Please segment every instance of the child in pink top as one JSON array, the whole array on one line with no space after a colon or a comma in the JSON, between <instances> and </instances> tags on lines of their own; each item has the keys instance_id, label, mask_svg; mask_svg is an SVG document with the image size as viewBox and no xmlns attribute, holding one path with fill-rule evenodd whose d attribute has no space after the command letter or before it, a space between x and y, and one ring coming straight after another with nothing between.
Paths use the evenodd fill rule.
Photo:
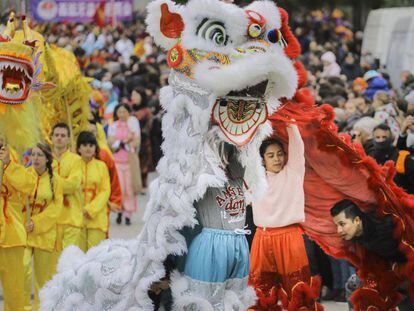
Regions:
<instances>
[{"instance_id":1,"label":"child in pink top","mask_svg":"<svg viewBox=\"0 0 414 311\"><path fill-rule=\"evenodd\" d=\"M318 287L317 281L312 283L308 261L301 230L299 224L305 220L304 209L304 179L305 169L304 146L299 130L296 125L288 125L287 130L289 140L288 155L286 155L283 145L277 140L264 141L260 149L260 153L263 159L266 170L266 175L268 186L265 196L259 202L253 202L253 216L257 229L253 242L251 251L250 284L255 287L259 300L254 310L280 310L280 304L286 309L292 310L302 308L309 310L324 310L316 301L318 290L309 290L309 284ZM298 301L297 297L302 297L310 298Z\"/></svg>"},{"instance_id":2,"label":"child in pink top","mask_svg":"<svg viewBox=\"0 0 414 311\"><path fill-rule=\"evenodd\" d=\"M125 104L120 104L115 108L114 115L114 123L109 127L108 134L108 140L111 145L114 155L115 164L118 174L120 182L122 194L122 199L123 215L125 216L126 224L131 225L130 220L133 214L137 209L137 197L134 191L132 181L132 174L139 174L139 172L134 172L129 163L129 153L136 153L139 145L140 133L139 123L134 116L131 116L131 110L129 106ZM122 220L122 214L118 213L117 223L120 224Z\"/></svg>"},{"instance_id":3,"label":"child in pink top","mask_svg":"<svg viewBox=\"0 0 414 311\"><path fill-rule=\"evenodd\" d=\"M256 226L266 228L284 227L293 224L304 222L305 218L304 209L304 187L303 189L305 169L304 145L298 129L296 125L290 125L287 129L289 140L288 155L290 160L286 161L286 156L282 145L278 142L274 140L265 141L261 147L261 154L264 159L266 170L266 175L268 187L266 195L259 201L253 203L253 208L254 222Z\"/></svg>"}]
</instances>

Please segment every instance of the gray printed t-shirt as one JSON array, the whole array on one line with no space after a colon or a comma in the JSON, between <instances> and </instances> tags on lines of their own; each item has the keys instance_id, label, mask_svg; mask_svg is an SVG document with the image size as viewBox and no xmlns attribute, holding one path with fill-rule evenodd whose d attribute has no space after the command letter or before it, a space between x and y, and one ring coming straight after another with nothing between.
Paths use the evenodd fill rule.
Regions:
<instances>
[{"instance_id":1,"label":"gray printed t-shirt","mask_svg":"<svg viewBox=\"0 0 414 311\"><path fill-rule=\"evenodd\" d=\"M243 229L245 225L246 211L246 206L245 197L243 189L243 178L245 170L239 162L233 160L227 167L227 171L228 181L223 188L208 188L203 198L195 203L200 224L205 228L210 228L228 230Z\"/></svg>"}]
</instances>

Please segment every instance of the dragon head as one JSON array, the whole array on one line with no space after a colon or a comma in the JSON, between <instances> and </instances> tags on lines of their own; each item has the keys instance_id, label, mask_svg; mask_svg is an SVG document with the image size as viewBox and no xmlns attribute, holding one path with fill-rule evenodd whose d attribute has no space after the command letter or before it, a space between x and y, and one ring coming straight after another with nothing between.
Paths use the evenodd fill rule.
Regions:
<instances>
[{"instance_id":1,"label":"dragon head","mask_svg":"<svg viewBox=\"0 0 414 311\"><path fill-rule=\"evenodd\" d=\"M219 127L226 141L237 146L242 146L248 143L262 124L266 122L268 115L274 112L280 104L280 98L292 98L298 85L298 78L292 59L300 54L300 46L289 29L287 13L270 1L256 1L244 8L217 0L191 0L184 6L176 5L170 0L155 0L148 7L147 25L149 33L153 36L156 43L167 51L167 61L172 71L180 80L189 82L207 91L210 97L212 122Z\"/></svg>"},{"instance_id":2,"label":"dragon head","mask_svg":"<svg viewBox=\"0 0 414 311\"><path fill-rule=\"evenodd\" d=\"M22 39L15 35L15 25L14 14L11 14L9 18L5 32L0 37L0 103L14 105L24 103L28 97L34 79L35 67L34 61L35 47L34 42L30 42L25 38L28 32L28 28L25 17L22 17L22 23L24 38Z\"/></svg>"}]
</instances>

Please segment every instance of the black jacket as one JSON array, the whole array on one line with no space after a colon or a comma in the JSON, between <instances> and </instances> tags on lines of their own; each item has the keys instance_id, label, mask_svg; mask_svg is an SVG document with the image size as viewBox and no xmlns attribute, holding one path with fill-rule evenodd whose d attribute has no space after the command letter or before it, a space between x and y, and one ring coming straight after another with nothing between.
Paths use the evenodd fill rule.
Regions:
<instances>
[{"instance_id":1,"label":"black jacket","mask_svg":"<svg viewBox=\"0 0 414 311\"><path fill-rule=\"evenodd\" d=\"M363 232L361 236L353 239L353 242L360 244L370 251L391 262L403 263L407 261L406 257L399 251L398 246L399 243L393 237L394 225L392 219L388 216L381 219L372 214L364 214L362 217Z\"/></svg>"},{"instance_id":2,"label":"black jacket","mask_svg":"<svg viewBox=\"0 0 414 311\"><path fill-rule=\"evenodd\" d=\"M407 136L402 136L400 135L397 143L397 147L400 151L397 161L398 161L397 165L402 166L403 172L402 172L397 168L398 173L396 177L396 183L405 190L408 194L414 194L414 148L407 148ZM403 151L408 151L409 153L408 155L404 155ZM401 160L404 162L400 164Z\"/></svg>"}]
</instances>

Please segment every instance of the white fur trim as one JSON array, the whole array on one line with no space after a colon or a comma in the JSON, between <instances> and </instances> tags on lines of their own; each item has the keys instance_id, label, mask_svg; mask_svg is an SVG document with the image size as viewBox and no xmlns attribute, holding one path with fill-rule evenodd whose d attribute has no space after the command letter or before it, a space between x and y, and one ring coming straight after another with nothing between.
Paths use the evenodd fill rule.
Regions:
<instances>
[{"instance_id":1,"label":"white fur trim","mask_svg":"<svg viewBox=\"0 0 414 311\"><path fill-rule=\"evenodd\" d=\"M268 53L258 52L254 54L247 54L247 56L238 60L234 60L231 64L218 66L217 64L209 61L205 61L197 65L194 70L194 76L196 81L203 87L210 90L218 96L223 96L232 91L245 89L246 87L255 85L263 81L268 79L274 82L273 88L268 95L275 98L280 98L284 97L291 98L294 94L296 90L298 77L295 69L290 59L286 57L282 49L276 46L267 49Z\"/></svg>"},{"instance_id":2,"label":"white fur trim","mask_svg":"<svg viewBox=\"0 0 414 311\"><path fill-rule=\"evenodd\" d=\"M245 9L254 11L262 15L266 20L266 30L269 31L273 29L280 29L281 27L281 17L279 9L278 9L276 4L271 1L267 0L263 0L265 1L255 1L248 5Z\"/></svg>"},{"instance_id":3,"label":"white fur trim","mask_svg":"<svg viewBox=\"0 0 414 311\"><path fill-rule=\"evenodd\" d=\"M235 5L215 0L190 0L186 6L183 15L186 27L183 33L183 39L182 43L185 48L190 49L195 48L207 51L215 51L223 53L228 53L230 49L241 44L245 41L245 36L247 32L248 22L246 14ZM229 40L227 47L219 47L211 42L196 36L197 28L204 18L220 21L224 24Z\"/></svg>"},{"instance_id":4,"label":"white fur trim","mask_svg":"<svg viewBox=\"0 0 414 311\"><path fill-rule=\"evenodd\" d=\"M58 272L67 270L71 269L75 269L83 262L85 255L85 253L77 247L73 245L71 245L64 249L58 262L57 269Z\"/></svg>"},{"instance_id":5,"label":"white fur trim","mask_svg":"<svg viewBox=\"0 0 414 311\"><path fill-rule=\"evenodd\" d=\"M186 276L174 271L171 275L171 280L170 284L174 303L174 310L179 311L189 309L194 310L190 307L196 307L196 311L212 311L216 310L231 311L237 310L241 311L245 311L256 303L257 298L254 289L248 286L241 291L232 287L232 284L237 284L246 282L246 281L235 279L230 280L226 285L222 285L214 283L201 282L202 286L206 285L207 287L211 286L215 287L226 286L222 303L220 307L211 304L210 301L200 295L196 292L194 292L193 284L194 280L191 280ZM196 280L197 286L200 286ZM229 285L231 288L227 288ZM235 286L239 287L240 285Z\"/></svg>"}]
</instances>

